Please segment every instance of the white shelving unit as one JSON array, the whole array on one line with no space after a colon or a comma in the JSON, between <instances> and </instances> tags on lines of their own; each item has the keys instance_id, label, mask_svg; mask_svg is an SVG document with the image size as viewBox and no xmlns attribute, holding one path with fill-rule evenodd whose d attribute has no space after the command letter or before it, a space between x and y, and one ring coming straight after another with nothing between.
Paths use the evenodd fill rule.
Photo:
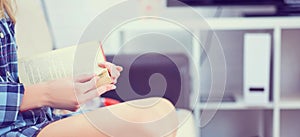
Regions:
<instances>
[{"instance_id":1,"label":"white shelving unit","mask_svg":"<svg viewBox=\"0 0 300 137\"><path fill-rule=\"evenodd\" d=\"M294 137L299 136L300 132L300 67L300 17L270 17L268 18L229 18L207 19L206 21L218 37L223 47L227 63L227 84L225 89L225 93L242 94L243 80L242 73L243 75L243 52L243 33L260 32L271 34L272 40L272 67L271 85L272 89L271 93L270 102L266 104L254 105L249 105L244 102L242 97L236 98L236 102L225 102L220 104L216 103L197 103L194 109L194 116L201 127L201 112L218 109L218 111L209 124L200 129L197 136L206 137L218 136L227 137L252 137L256 136L263 137ZM151 21L139 20L125 25L118 29L123 40L124 32L133 31L141 31L162 30L167 31L182 30L181 27L164 22L155 20ZM202 36L203 32L207 31L207 26L203 25L203 21L187 21L184 23L189 24L191 31ZM196 39L192 39L191 52L193 60L198 64L200 61L200 45ZM192 81L195 88L199 83L201 87L209 87L210 83L207 83L199 81ZM198 65L197 68L202 72L206 72L202 66ZM200 73L201 79L208 75ZM200 97L206 93L200 91ZM193 91L193 96L198 92ZM211 44L215 44L213 41Z\"/></svg>"}]
</instances>

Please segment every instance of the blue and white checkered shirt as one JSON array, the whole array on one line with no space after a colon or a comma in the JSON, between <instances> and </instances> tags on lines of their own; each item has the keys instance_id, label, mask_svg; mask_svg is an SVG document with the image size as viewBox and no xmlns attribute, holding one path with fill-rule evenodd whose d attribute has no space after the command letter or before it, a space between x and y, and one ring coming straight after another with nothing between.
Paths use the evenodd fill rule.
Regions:
<instances>
[{"instance_id":1,"label":"blue and white checkered shirt","mask_svg":"<svg viewBox=\"0 0 300 137\"><path fill-rule=\"evenodd\" d=\"M27 137L36 136L39 131L45 126L54 120L51 109L47 107L31 110L24 112L20 112L20 103L21 103L24 91L24 86L19 82L17 62L17 47L14 35L14 24L9 19L3 18L0 21L0 137Z\"/></svg>"}]
</instances>

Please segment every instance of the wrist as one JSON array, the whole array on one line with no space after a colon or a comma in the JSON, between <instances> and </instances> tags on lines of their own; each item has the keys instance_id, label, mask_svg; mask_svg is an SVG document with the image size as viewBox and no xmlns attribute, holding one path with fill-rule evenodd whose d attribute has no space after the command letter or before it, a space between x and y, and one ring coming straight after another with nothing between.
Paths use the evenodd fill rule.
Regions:
<instances>
[{"instance_id":1,"label":"wrist","mask_svg":"<svg viewBox=\"0 0 300 137\"><path fill-rule=\"evenodd\" d=\"M25 86L25 90L22 102L20 107L20 111L26 111L31 109L40 108L44 106L48 106L49 105L48 101L47 92L47 84L45 83L41 83L43 84L38 84L27 86Z\"/></svg>"},{"instance_id":2,"label":"wrist","mask_svg":"<svg viewBox=\"0 0 300 137\"><path fill-rule=\"evenodd\" d=\"M48 82L44 82L46 83L41 83L38 85L41 93L40 95L41 99L40 97L40 104L43 106L41 107L46 106L51 106L51 102L49 96L49 94L50 90L48 84L49 86Z\"/></svg>"}]
</instances>

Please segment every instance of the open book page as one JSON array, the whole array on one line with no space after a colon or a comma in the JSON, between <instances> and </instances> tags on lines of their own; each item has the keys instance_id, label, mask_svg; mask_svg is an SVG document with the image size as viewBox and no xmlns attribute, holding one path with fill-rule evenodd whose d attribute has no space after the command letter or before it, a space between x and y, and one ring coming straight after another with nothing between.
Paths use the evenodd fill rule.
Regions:
<instances>
[{"instance_id":1,"label":"open book page","mask_svg":"<svg viewBox=\"0 0 300 137\"><path fill-rule=\"evenodd\" d=\"M102 69L98 67L98 63L105 61L105 57L99 42L94 41L73 46L52 51L38 55L23 58L19 58L19 74L21 83L29 85L47 81L63 78L75 76L81 74L89 74L93 73L98 74L101 79L97 82L97 86L102 86L100 85L111 83L110 77L106 69ZM90 110L100 106L100 98L96 98L86 104L81 106L82 110ZM65 110L55 109L54 113L58 115L71 115L75 113Z\"/></svg>"},{"instance_id":2,"label":"open book page","mask_svg":"<svg viewBox=\"0 0 300 137\"><path fill-rule=\"evenodd\" d=\"M49 52L34 56L22 58L19 59L19 74L21 82L27 84L34 84L51 80L68 77L72 77L73 75L77 75L87 73L91 74L92 73L100 74L103 70L98 67L97 64L106 60L101 50L99 42L94 41L92 42L84 43L78 45L60 49L51 51Z\"/></svg>"}]
</instances>

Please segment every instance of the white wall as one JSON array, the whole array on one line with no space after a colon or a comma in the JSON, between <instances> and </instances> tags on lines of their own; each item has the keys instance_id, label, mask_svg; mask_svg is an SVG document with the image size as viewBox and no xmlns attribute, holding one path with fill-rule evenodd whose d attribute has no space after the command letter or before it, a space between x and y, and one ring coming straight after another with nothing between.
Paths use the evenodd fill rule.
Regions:
<instances>
[{"instance_id":1,"label":"white wall","mask_svg":"<svg viewBox=\"0 0 300 137\"><path fill-rule=\"evenodd\" d=\"M80 38L82 33L87 25L100 13L118 3L125 0L41 0L17 0L18 8L17 16L18 22L16 27L17 39L19 46L19 56L22 57L48 51L54 48L60 48L76 44ZM131 10L135 10L141 14L147 14L146 7L149 5L153 7L154 12L164 14L173 17L177 17L183 19L192 19L195 18L186 14L189 9L180 7L167 8L165 4L165 0L131 0L137 3ZM245 11L259 11L263 10L272 11L273 7L265 8L267 7L255 8L244 7L236 8L232 8L224 8L221 16L240 16ZM203 16L208 17L214 16L216 12L216 8L210 7L199 7L194 9ZM45 10L48 18L45 19L43 8L40 3L45 1ZM128 9L120 9L120 16L128 13ZM46 19L50 19L47 24ZM52 38L51 31L53 35Z\"/></svg>"},{"instance_id":2,"label":"white wall","mask_svg":"<svg viewBox=\"0 0 300 137\"><path fill-rule=\"evenodd\" d=\"M113 5L126 0L62 0L44 0L49 17L50 22L54 35L55 47L58 48L76 44L85 28L94 18L106 9L112 7ZM192 19L196 18L187 14L189 10L188 8L176 7L171 7L173 8L166 7L166 0L130 0L135 1L136 5L131 7L134 9L118 9L120 12L120 17L123 14L129 14L128 10L136 10L140 14L144 15L148 12L146 9L147 6L152 6L153 12L159 14L163 14L167 15L171 17L176 17L182 19ZM250 12L269 11L273 11L273 7L264 7L256 8L242 7L236 8L228 7L221 10L223 11L221 16L239 16L246 11ZM217 12L215 7L199 7L194 10L203 16L208 17L212 17Z\"/></svg>"},{"instance_id":3,"label":"white wall","mask_svg":"<svg viewBox=\"0 0 300 137\"><path fill-rule=\"evenodd\" d=\"M17 12L16 37L19 49L19 57L23 57L41 53L41 52L45 52L51 50L52 50L52 42L51 38L44 15L41 8L39 0L18 0L17 3Z\"/></svg>"},{"instance_id":4,"label":"white wall","mask_svg":"<svg viewBox=\"0 0 300 137\"><path fill-rule=\"evenodd\" d=\"M115 1L107 0L65 0L45 0L45 4L48 15L50 22L54 35L55 44L56 48L64 47L76 44L79 40L81 36L82 32L85 28L99 13L113 5L120 0L113 0Z\"/></svg>"}]
</instances>

